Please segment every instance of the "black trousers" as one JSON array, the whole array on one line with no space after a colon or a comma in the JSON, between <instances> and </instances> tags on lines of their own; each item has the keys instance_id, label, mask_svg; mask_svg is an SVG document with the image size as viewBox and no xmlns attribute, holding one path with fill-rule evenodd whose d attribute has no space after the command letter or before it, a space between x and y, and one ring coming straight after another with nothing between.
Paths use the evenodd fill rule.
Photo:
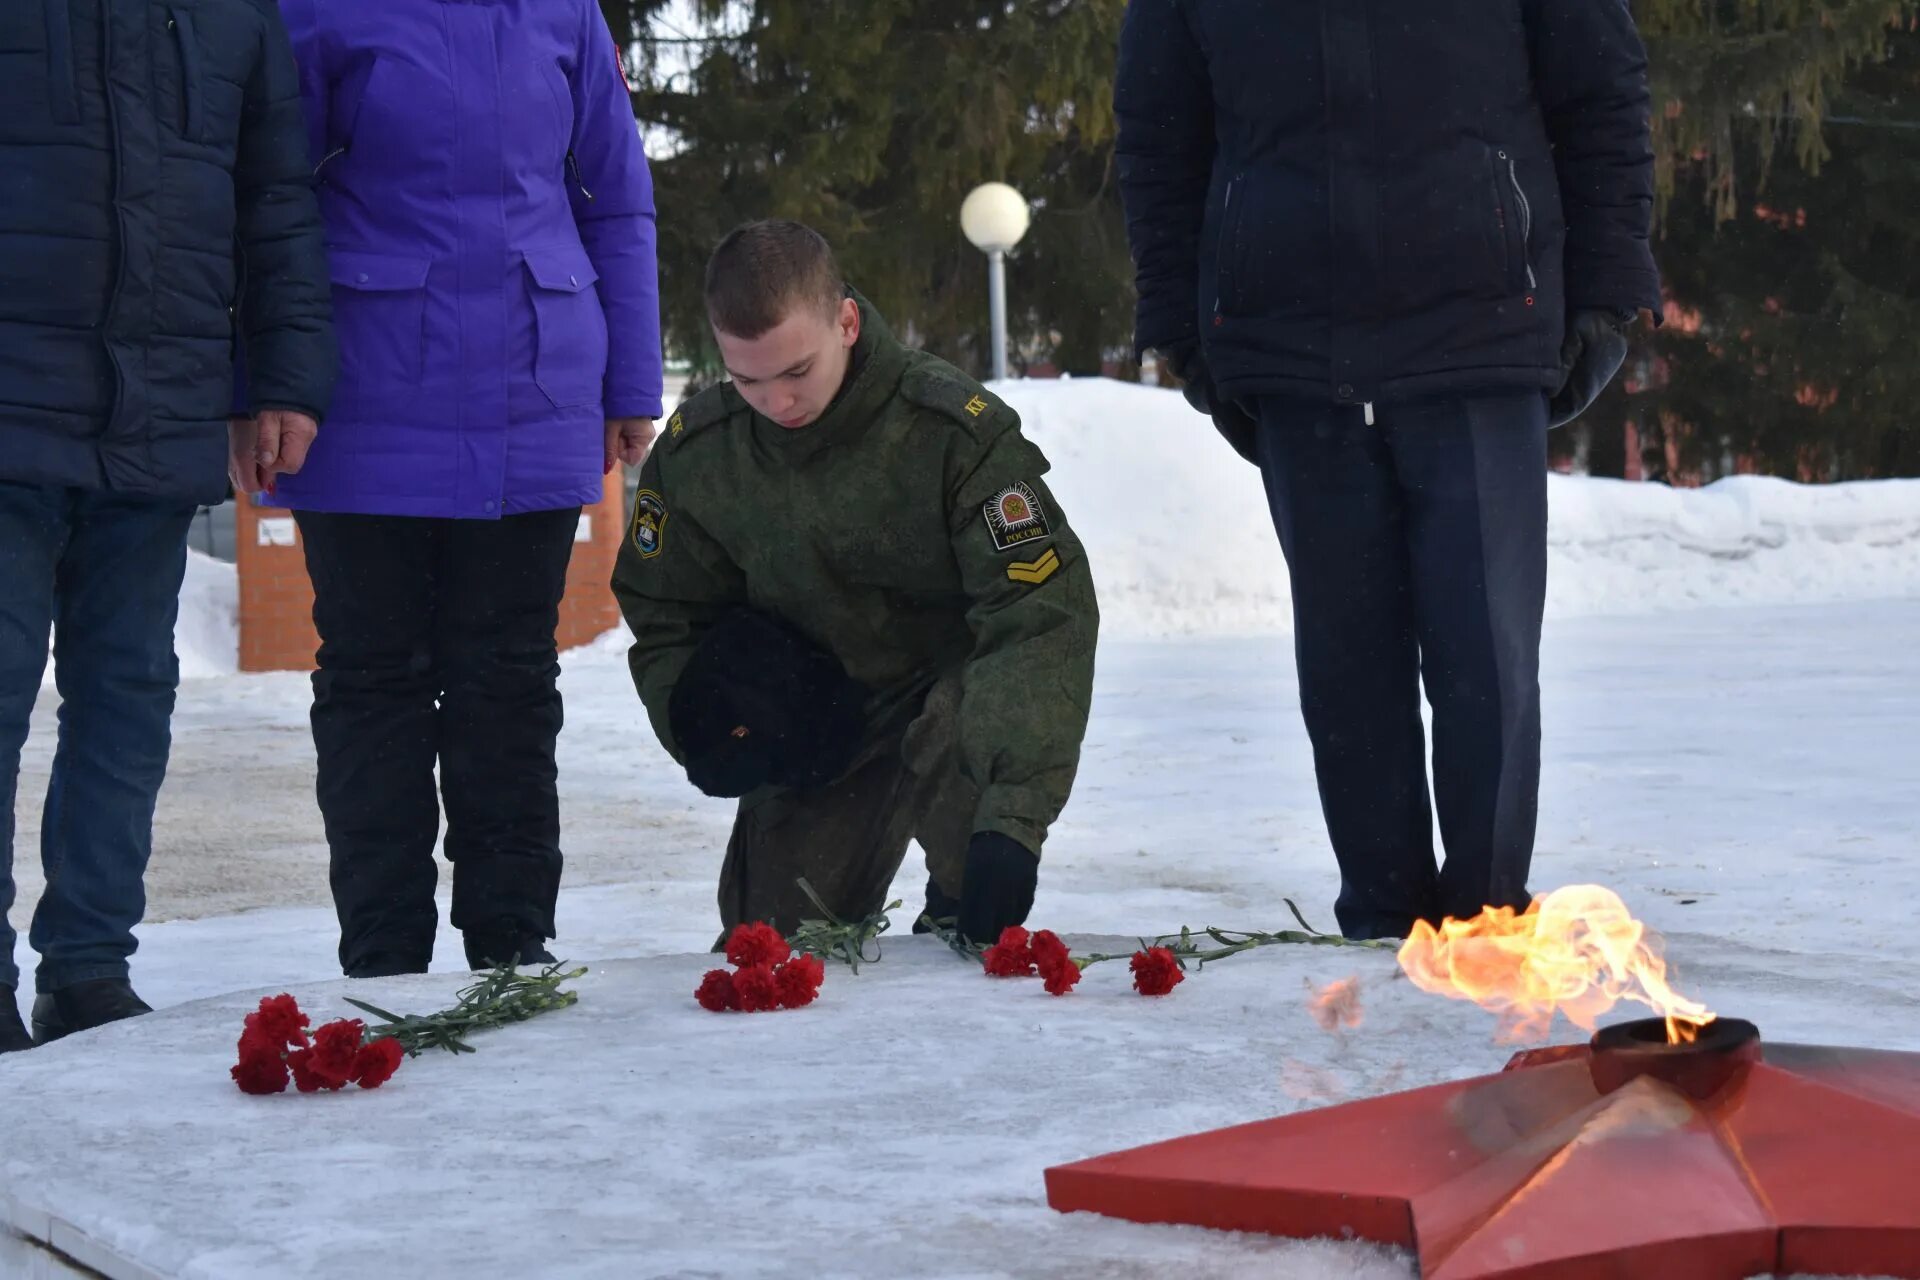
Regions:
<instances>
[{"instance_id":1,"label":"black trousers","mask_svg":"<svg viewBox=\"0 0 1920 1280\"><path fill-rule=\"evenodd\" d=\"M1335 914L1349 936L1403 936L1416 918L1470 917L1489 905L1524 906L1536 824L1540 747L1539 655L1546 567L1546 403L1539 394L1510 394L1378 406L1371 426L1360 409L1268 398L1259 402L1259 457L1272 512L1291 574L1301 706L1313 749L1321 802L1343 881ZM1444 870L1436 868L1420 699L1421 683L1433 712L1433 796L1446 855Z\"/></svg>"},{"instance_id":2,"label":"black trousers","mask_svg":"<svg viewBox=\"0 0 1920 1280\"><path fill-rule=\"evenodd\" d=\"M320 639L311 721L318 762L317 791L330 851L330 881L341 928L339 959L347 975L426 970L436 930L434 848L443 800L447 822L444 851L453 868L452 924L463 930L499 927L550 938L561 871L556 753L563 717L555 635L579 507L481 521L301 512L297 516L315 594L314 616Z\"/></svg>"}]
</instances>

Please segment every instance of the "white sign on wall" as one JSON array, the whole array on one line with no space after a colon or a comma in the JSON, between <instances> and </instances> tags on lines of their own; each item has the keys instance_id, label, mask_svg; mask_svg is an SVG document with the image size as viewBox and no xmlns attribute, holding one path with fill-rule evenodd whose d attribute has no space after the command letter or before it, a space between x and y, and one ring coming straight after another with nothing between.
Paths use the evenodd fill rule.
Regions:
<instances>
[{"instance_id":1,"label":"white sign on wall","mask_svg":"<svg viewBox=\"0 0 1920 1280\"><path fill-rule=\"evenodd\" d=\"M292 516L262 518L257 521L257 545L265 547L292 547L296 545L296 524Z\"/></svg>"}]
</instances>

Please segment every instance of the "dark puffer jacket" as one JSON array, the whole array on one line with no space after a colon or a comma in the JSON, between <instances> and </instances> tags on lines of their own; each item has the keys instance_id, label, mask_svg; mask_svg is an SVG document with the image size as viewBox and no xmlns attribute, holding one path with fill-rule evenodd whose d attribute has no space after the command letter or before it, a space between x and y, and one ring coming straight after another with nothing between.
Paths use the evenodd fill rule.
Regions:
<instances>
[{"instance_id":1,"label":"dark puffer jacket","mask_svg":"<svg viewBox=\"0 0 1920 1280\"><path fill-rule=\"evenodd\" d=\"M226 418L233 404L236 309L246 337L253 408L289 408L320 417L328 405L335 363L323 234L314 198L296 69L277 10L269 0L0 0L0 479L217 503L226 493Z\"/></svg>"},{"instance_id":2,"label":"dark puffer jacket","mask_svg":"<svg viewBox=\"0 0 1920 1280\"><path fill-rule=\"evenodd\" d=\"M1623 0L1131 0L1124 27L1116 93L1120 179L1137 269L1139 347L1169 350L1201 340L1220 395L1235 399L1268 392L1355 404L1458 391L1557 387L1562 330L1570 308L1658 309L1661 295L1648 241L1653 185L1645 52Z\"/></svg>"}]
</instances>

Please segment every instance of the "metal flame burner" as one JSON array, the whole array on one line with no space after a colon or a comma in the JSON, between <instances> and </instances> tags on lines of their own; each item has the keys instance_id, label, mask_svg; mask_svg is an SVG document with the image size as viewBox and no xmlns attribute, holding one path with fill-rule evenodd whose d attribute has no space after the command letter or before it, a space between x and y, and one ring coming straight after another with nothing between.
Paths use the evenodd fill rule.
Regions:
<instances>
[{"instance_id":1,"label":"metal flame burner","mask_svg":"<svg viewBox=\"0 0 1920 1280\"><path fill-rule=\"evenodd\" d=\"M1743 1083L1751 1066L1762 1058L1759 1030L1752 1022L1722 1017L1701 1027L1693 1043L1669 1043L1666 1020L1655 1018L1614 1025L1597 1031L1589 1043L1589 1065L1593 1083L1602 1095L1611 1094L1637 1078L1651 1077L1698 1101L1705 1101L1728 1087Z\"/></svg>"}]
</instances>

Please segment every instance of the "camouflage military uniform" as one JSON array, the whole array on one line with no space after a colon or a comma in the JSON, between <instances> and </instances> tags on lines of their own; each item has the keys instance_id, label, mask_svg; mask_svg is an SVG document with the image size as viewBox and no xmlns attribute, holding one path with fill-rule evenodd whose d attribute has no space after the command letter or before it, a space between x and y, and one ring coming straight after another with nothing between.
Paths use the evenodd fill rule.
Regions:
<instances>
[{"instance_id":1,"label":"camouflage military uniform","mask_svg":"<svg viewBox=\"0 0 1920 1280\"><path fill-rule=\"evenodd\" d=\"M940 889L958 897L968 839L977 831L1001 831L1037 853L1071 789L1089 709L1098 612L1085 552L1040 479L1048 465L1006 405L951 365L900 345L876 311L862 303L863 329L842 392L818 422L789 431L757 415L729 384L700 393L673 416L642 471L630 529L614 573L613 588L635 638L629 662L655 732L676 759L684 759L669 727L668 702L676 681L707 626L731 606L745 604L776 615L836 655L852 677L872 691L867 742L843 777L815 790L764 789L743 798L721 876L722 922L767 919L786 929L814 911L794 885L804 874L835 912L853 918L877 909L911 839L919 839Z\"/></svg>"}]
</instances>

